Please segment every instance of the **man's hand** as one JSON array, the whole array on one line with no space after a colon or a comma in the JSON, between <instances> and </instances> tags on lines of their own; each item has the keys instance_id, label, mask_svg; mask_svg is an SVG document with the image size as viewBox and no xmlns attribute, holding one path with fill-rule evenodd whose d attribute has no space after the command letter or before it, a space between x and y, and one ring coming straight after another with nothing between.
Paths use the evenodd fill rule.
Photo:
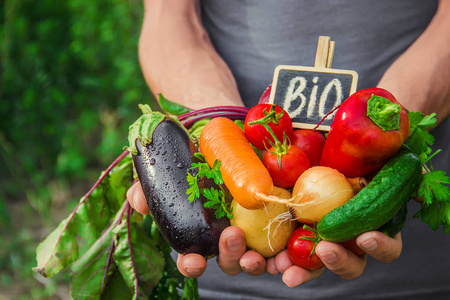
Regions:
<instances>
[{"instance_id":1,"label":"man's hand","mask_svg":"<svg viewBox=\"0 0 450 300\"><path fill-rule=\"evenodd\" d=\"M338 275L342 278L348 280L352 280L357 278L363 274L366 264L366 254L368 254L383 263L389 263L396 259L401 255L402 245L401 235L399 233L395 238L391 238L378 231L372 231L360 235L356 240L356 244L367 253L360 256L347 249L340 244L322 241L316 246L316 253L324 263L326 268ZM268 266L267 270L272 274L283 273L282 279L285 284L291 287L297 286L313 279L319 276L324 268L313 271L308 271L292 264L289 258L286 249L274 258L272 262L268 261Z\"/></svg>"},{"instance_id":2,"label":"man's hand","mask_svg":"<svg viewBox=\"0 0 450 300\"><path fill-rule=\"evenodd\" d=\"M265 273L266 261L261 255L254 251L246 251L246 246L244 234L240 228L231 226L222 231L219 243L219 254L217 261L223 272L229 275L234 275L239 273L244 270L251 275L259 275ZM185 276L195 278L201 276L206 269L207 263L206 259L202 256L197 254L188 254L186 255L178 255L177 262L177 266L180 272ZM131 188L127 192L127 198L131 206L138 212L144 215L150 213L141 187L140 182L135 182Z\"/></svg>"},{"instance_id":3,"label":"man's hand","mask_svg":"<svg viewBox=\"0 0 450 300\"><path fill-rule=\"evenodd\" d=\"M267 260L257 252L251 250L247 252L244 234L242 230L234 226L230 226L222 232L219 243L219 254L216 261L225 274L234 275L244 271L250 275L260 275L266 272L275 275L283 272L282 280L288 287L294 287L317 278L325 268L309 271L292 264L286 250ZM363 274L366 264L366 258L367 254L384 263L389 263L396 259L400 256L402 249L401 235L391 238L378 231L372 231L360 235L356 240L356 244L367 253L359 256L337 243L322 241L316 246L316 252L328 269L344 279L351 280L355 279ZM186 255L178 255L177 262L178 269L184 276L196 278L203 274L207 266L207 261L203 256L196 254L188 254ZM141 214L148 214L149 210L144 197L140 183L136 182L127 192L127 198L133 208Z\"/></svg>"}]
</instances>

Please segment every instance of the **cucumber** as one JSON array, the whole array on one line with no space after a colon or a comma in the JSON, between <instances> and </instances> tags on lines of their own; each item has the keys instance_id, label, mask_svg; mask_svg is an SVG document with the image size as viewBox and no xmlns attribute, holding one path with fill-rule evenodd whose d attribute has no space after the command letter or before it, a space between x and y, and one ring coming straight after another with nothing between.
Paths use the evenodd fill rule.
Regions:
<instances>
[{"instance_id":1,"label":"cucumber","mask_svg":"<svg viewBox=\"0 0 450 300\"><path fill-rule=\"evenodd\" d=\"M317 229L319 237L323 240L335 242L342 242L356 237L365 232L378 229L394 217L399 210L405 205L418 187L422 179L422 165L419 159L414 154L407 150L401 149L394 157L390 159L382 169L378 172L370 183L365 187L354 197L344 204L326 214L317 224Z\"/></svg>"},{"instance_id":2,"label":"cucumber","mask_svg":"<svg viewBox=\"0 0 450 300\"><path fill-rule=\"evenodd\" d=\"M391 237L393 237L399 233L402 229L406 221L407 213L407 205L405 204L396 214L393 218L379 228L377 230Z\"/></svg>"}]
</instances>

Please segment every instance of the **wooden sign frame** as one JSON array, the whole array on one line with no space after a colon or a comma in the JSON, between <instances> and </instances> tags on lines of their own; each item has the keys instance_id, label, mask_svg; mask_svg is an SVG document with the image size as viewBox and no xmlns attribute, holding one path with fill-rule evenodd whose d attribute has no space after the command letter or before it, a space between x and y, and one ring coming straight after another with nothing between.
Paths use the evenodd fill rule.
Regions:
<instances>
[{"instance_id":1,"label":"wooden sign frame","mask_svg":"<svg viewBox=\"0 0 450 300\"><path fill-rule=\"evenodd\" d=\"M328 37L319 37L314 67L283 65L276 66L274 73L269 103L282 106L289 114L293 120L293 126L296 128L313 129L315 128L322 131L329 131L331 122L334 115L331 111L349 96L357 90L358 73L352 70L331 69L335 43ZM333 89L335 96L334 102L330 104L328 100L328 95L333 93ZM325 118L321 125L317 126L318 122ZM287 88L290 94L285 97ZM289 84L285 81L290 78ZM283 87L283 91L279 90ZM307 94L303 94L304 90Z\"/></svg>"}]
</instances>

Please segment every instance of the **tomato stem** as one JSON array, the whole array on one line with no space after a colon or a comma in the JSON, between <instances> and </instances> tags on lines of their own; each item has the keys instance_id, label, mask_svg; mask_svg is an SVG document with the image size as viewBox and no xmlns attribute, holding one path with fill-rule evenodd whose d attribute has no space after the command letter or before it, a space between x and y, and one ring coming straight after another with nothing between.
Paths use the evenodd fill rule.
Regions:
<instances>
[{"instance_id":1,"label":"tomato stem","mask_svg":"<svg viewBox=\"0 0 450 300\"><path fill-rule=\"evenodd\" d=\"M263 111L264 117L254 121L248 122L248 125L253 125L258 124L264 127L270 134L274 140L274 143L268 139L269 144L276 150L274 151L270 151L266 148L269 152L277 156L277 160L279 169L281 170L281 157L289 152L290 142L288 144L287 138L285 133L283 133L283 142L279 141L272 129L267 123L273 122L275 124L279 124L279 119L284 115L284 110L278 113L275 112L276 106L272 105L268 113L265 108Z\"/></svg>"},{"instance_id":2,"label":"tomato stem","mask_svg":"<svg viewBox=\"0 0 450 300\"><path fill-rule=\"evenodd\" d=\"M313 227L311 227L305 224L303 225L303 229L306 229L314 233L314 237L300 237L300 238L314 242L314 245L309 257L310 258L314 255L317 244L322 240L319 235L318 232L317 228L317 224L315 221Z\"/></svg>"},{"instance_id":3,"label":"tomato stem","mask_svg":"<svg viewBox=\"0 0 450 300\"><path fill-rule=\"evenodd\" d=\"M275 124L279 124L279 121L277 120L281 119L284 113L284 110L278 113L275 112L276 106L274 105L272 105L268 113L265 108L263 111L264 117L260 119L249 122L248 125L261 124L259 125L267 124L271 122L272 122Z\"/></svg>"}]
</instances>

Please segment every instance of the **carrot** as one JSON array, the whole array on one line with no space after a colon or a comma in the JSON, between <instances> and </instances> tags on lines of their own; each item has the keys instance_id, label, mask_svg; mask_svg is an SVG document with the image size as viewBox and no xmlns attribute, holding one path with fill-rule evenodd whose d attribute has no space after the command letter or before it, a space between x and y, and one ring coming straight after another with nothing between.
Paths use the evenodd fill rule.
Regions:
<instances>
[{"instance_id":1,"label":"carrot","mask_svg":"<svg viewBox=\"0 0 450 300\"><path fill-rule=\"evenodd\" d=\"M200 140L200 150L205 156L208 163L211 167L216 159L221 162L221 170L223 181L233 197L242 207L249 209L259 209L264 207L264 203L256 197L257 194L264 195L272 195L274 188L273 182L269 173L256 154L246 138L244 133L239 126L229 119L221 117L213 119L207 123L201 133Z\"/></svg>"}]
</instances>

